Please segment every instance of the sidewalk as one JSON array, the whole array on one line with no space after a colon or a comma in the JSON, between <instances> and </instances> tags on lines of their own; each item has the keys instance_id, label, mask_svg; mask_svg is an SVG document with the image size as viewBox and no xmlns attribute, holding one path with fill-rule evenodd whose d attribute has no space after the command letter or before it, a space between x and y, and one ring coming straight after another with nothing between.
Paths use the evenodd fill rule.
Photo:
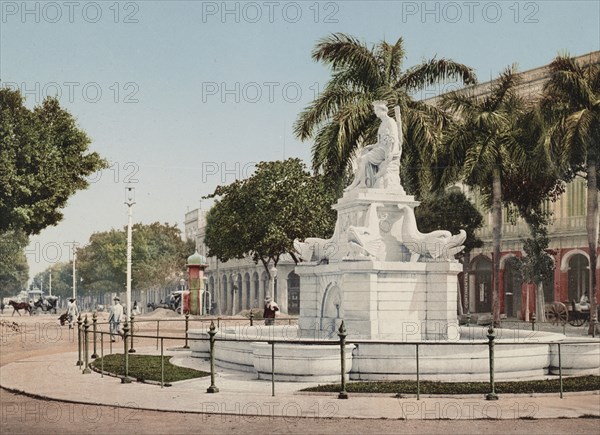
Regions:
<instances>
[{"instance_id":1,"label":"sidewalk","mask_svg":"<svg viewBox=\"0 0 600 435\"><path fill-rule=\"evenodd\" d=\"M254 374L229 371L219 368L215 383L221 392L209 395L206 390L210 384L210 377L176 382L170 388L140 383L121 384L119 379L94 373L84 375L76 364L77 353L66 353L40 358L31 358L3 366L0 372L0 386L9 390L28 394L36 397L78 403L167 411L295 418L302 417L346 418L427 419L512 419L575 418L586 414L600 416L600 397L599 393L565 393L563 400L556 394L531 397L519 395L501 395L499 401L485 401L481 395L454 397L428 397L399 399L386 395L366 395L350 394L349 400L338 400L336 394L299 394L299 390L315 384L281 382L275 383L275 398L271 394L271 382L254 380ZM190 357L187 351L168 352L174 357L175 364L209 371L208 362ZM155 353L154 348L138 349L138 353Z\"/></svg>"}]
</instances>

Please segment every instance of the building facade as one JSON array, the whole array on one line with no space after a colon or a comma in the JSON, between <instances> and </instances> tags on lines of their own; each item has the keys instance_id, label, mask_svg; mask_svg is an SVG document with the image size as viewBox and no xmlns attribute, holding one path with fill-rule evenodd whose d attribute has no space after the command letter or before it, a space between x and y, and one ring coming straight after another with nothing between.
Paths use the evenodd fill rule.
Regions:
<instances>
[{"instance_id":1,"label":"building facade","mask_svg":"<svg viewBox=\"0 0 600 435\"><path fill-rule=\"evenodd\" d=\"M596 273L596 281L600 283L600 251L596 265L590 265L586 228L586 212L587 190L585 179L578 177L566 187L564 194L556 202L545 205L552 213L552 220L549 228L550 248L556 252L554 256L555 268L553 277L543 284L545 303L579 301L582 294L587 294L590 285L589 274ZM250 259L234 260L222 263L215 258L209 258L209 266L206 272L206 283L212 303L212 314L232 315L251 308L262 309L264 297L269 293L269 274L262 264L256 264ZM500 311L506 317L528 320L535 311L536 288L521 281L515 267L514 259L523 256L522 240L529 237L529 231L523 219L511 219L515 212L505 207L503 218L500 266ZM467 268L469 287L469 311L473 313L490 313L491 309L493 273L492 260L492 222L490 213L484 211L484 226L479 232L479 236L484 242L484 246L471 253L471 261ZM295 264L290 257L282 257L277 267L273 297L284 313L298 314L301 286L300 278L294 272ZM532 101L538 99L548 78L548 69L544 66L520 73L522 79L518 91ZM208 251L204 243L205 211L198 209L187 212L185 218L185 232L187 240L195 240L198 251L206 256ZM600 64L600 50L576 58L582 64ZM478 96L489 93L493 81L475 86L474 91ZM476 193L468 193L478 208L484 210ZM438 97L425 100L428 104L436 104ZM464 291L464 280L459 279L461 295ZM600 291L596 297L600 303Z\"/></svg>"}]
</instances>

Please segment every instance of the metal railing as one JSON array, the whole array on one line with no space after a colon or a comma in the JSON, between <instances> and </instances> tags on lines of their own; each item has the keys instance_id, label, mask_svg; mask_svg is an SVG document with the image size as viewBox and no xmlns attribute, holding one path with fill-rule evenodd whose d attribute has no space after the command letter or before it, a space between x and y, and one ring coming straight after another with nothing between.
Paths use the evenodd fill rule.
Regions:
<instances>
[{"instance_id":1,"label":"metal railing","mask_svg":"<svg viewBox=\"0 0 600 435\"><path fill-rule=\"evenodd\" d=\"M190 341L209 341L210 369L211 384L206 393L218 393L219 389L215 384L216 371L215 354L218 349L217 341L238 342L253 342L266 343L271 346L271 374L272 396L275 396L275 358L276 344L319 345L340 345L340 390L338 394L338 399L346 399L350 396L346 390L346 345L351 344L379 344L403 346L414 346L415 350L416 378L416 399L420 400L421 390L419 357L420 359L420 348L426 346L479 346L487 344L488 348L489 374L489 392L485 396L486 400L498 400L498 395L495 390L495 345L520 345L531 346L530 342L508 342L496 341L496 332L491 325L486 334L487 342L479 340L460 342L449 342L443 341L428 343L417 341L408 341L348 340L343 320L337 332L338 340L265 339L217 338L217 327L212 319L200 319L211 322L207 332L210 337L188 337L189 318L183 336L166 336L137 334L133 333L133 325L125 321L123 329L123 359L124 375L121 379L122 383L129 383L133 380L129 376L129 353L132 353L134 337L138 339L155 339L160 343L161 366L161 388L165 386L164 375L164 340L184 341L184 346ZM100 336L101 373L104 377L104 336L111 336L111 332L99 331L97 326L109 322L97 322L97 318L92 317L93 325L93 332L88 331L90 327L86 316L84 320L78 319L78 358L77 365L81 366L83 375L90 373L89 350L89 334L93 334L93 345L96 350L96 336ZM535 345L556 345L558 357L559 395L563 399L563 382L561 345L578 344L596 344L600 345L600 341L587 339L574 341L564 340L560 342L552 341L536 341ZM113 354L112 341L109 339L109 354Z\"/></svg>"}]
</instances>

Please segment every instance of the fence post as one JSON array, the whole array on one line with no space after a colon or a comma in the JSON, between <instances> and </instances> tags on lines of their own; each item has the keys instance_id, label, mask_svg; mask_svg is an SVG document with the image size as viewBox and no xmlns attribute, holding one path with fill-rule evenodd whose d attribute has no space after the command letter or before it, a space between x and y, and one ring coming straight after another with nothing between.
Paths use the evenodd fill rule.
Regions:
<instances>
[{"instance_id":1,"label":"fence post","mask_svg":"<svg viewBox=\"0 0 600 435\"><path fill-rule=\"evenodd\" d=\"M417 384L417 400L420 400L420 380L419 361L419 344L416 344L416 364Z\"/></svg>"},{"instance_id":2,"label":"fence post","mask_svg":"<svg viewBox=\"0 0 600 435\"><path fill-rule=\"evenodd\" d=\"M188 344L188 339L189 321L189 314L190 313L186 312L185 317L185 342L183 348L184 349L188 349L190 348Z\"/></svg>"},{"instance_id":3,"label":"fence post","mask_svg":"<svg viewBox=\"0 0 600 435\"><path fill-rule=\"evenodd\" d=\"M92 359L96 359L98 357L97 352L97 314L95 310L92 316L93 337L93 353L91 356Z\"/></svg>"},{"instance_id":4,"label":"fence post","mask_svg":"<svg viewBox=\"0 0 600 435\"><path fill-rule=\"evenodd\" d=\"M250 312L250 326L253 326L253 321L254 315L252 309Z\"/></svg>"},{"instance_id":5,"label":"fence post","mask_svg":"<svg viewBox=\"0 0 600 435\"><path fill-rule=\"evenodd\" d=\"M338 395L338 399L348 399L348 393L346 392L345 365L345 346L347 333L346 332L344 321L342 320L341 324L338 331L338 334L340 342L341 367L341 390Z\"/></svg>"},{"instance_id":6,"label":"fence post","mask_svg":"<svg viewBox=\"0 0 600 435\"><path fill-rule=\"evenodd\" d=\"M161 336L160 340L161 360L161 388L165 387L164 386L164 340Z\"/></svg>"},{"instance_id":7,"label":"fence post","mask_svg":"<svg viewBox=\"0 0 600 435\"><path fill-rule=\"evenodd\" d=\"M597 313L595 313L590 317L591 325L591 332L592 338L595 338L596 330L596 326L598 322Z\"/></svg>"},{"instance_id":8,"label":"fence post","mask_svg":"<svg viewBox=\"0 0 600 435\"><path fill-rule=\"evenodd\" d=\"M128 352L130 353L134 353L136 352L134 348L134 316L135 315L131 314L130 319L131 320L130 327L130 333L131 343L130 348Z\"/></svg>"},{"instance_id":9,"label":"fence post","mask_svg":"<svg viewBox=\"0 0 600 435\"><path fill-rule=\"evenodd\" d=\"M92 372L89 368L89 334L88 336L89 330L89 324L87 314L86 314L84 322L84 356L85 362L84 369L82 373L83 374L89 374Z\"/></svg>"},{"instance_id":10,"label":"fence post","mask_svg":"<svg viewBox=\"0 0 600 435\"><path fill-rule=\"evenodd\" d=\"M207 389L207 393L218 393L219 391L215 384L215 353L214 353L216 329L213 321L212 321L209 329L210 343L210 359L211 381L211 386Z\"/></svg>"},{"instance_id":11,"label":"fence post","mask_svg":"<svg viewBox=\"0 0 600 435\"><path fill-rule=\"evenodd\" d=\"M121 383L131 383L131 379L129 378L128 357L128 338L129 326L126 318L123 327L123 332L124 354L124 376L121 380Z\"/></svg>"},{"instance_id":12,"label":"fence post","mask_svg":"<svg viewBox=\"0 0 600 435\"><path fill-rule=\"evenodd\" d=\"M81 366L83 365L82 356L82 323L81 314L79 314L78 317L77 321L78 335L78 360L76 364L77 366Z\"/></svg>"},{"instance_id":13,"label":"fence post","mask_svg":"<svg viewBox=\"0 0 600 435\"><path fill-rule=\"evenodd\" d=\"M104 337L102 333L101 334L101 339L100 343L101 351L101 376L103 379L104 375L104 356L103 341L104 343L103 337Z\"/></svg>"},{"instance_id":14,"label":"fence post","mask_svg":"<svg viewBox=\"0 0 600 435\"><path fill-rule=\"evenodd\" d=\"M491 392L485 396L486 400L498 400L498 396L495 392L494 377L494 341L496 334L493 328L493 323L488 330L487 337L489 341L489 356L490 378L490 382Z\"/></svg>"},{"instance_id":15,"label":"fence post","mask_svg":"<svg viewBox=\"0 0 600 435\"><path fill-rule=\"evenodd\" d=\"M272 397L276 396L275 395L275 387L274 372L275 366L274 368L275 362L274 354L275 350L275 343L274 341L270 343L271 345L271 377Z\"/></svg>"},{"instance_id":16,"label":"fence post","mask_svg":"<svg viewBox=\"0 0 600 435\"><path fill-rule=\"evenodd\" d=\"M559 371L559 375L560 395L561 400L563 397L563 386L562 371L561 352L561 348L560 343L557 343L558 347L558 353Z\"/></svg>"},{"instance_id":17,"label":"fence post","mask_svg":"<svg viewBox=\"0 0 600 435\"><path fill-rule=\"evenodd\" d=\"M157 324L156 339L156 347L158 351L159 341L159 330L160 320L157 320Z\"/></svg>"},{"instance_id":18,"label":"fence post","mask_svg":"<svg viewBox=\"0 0 600 435\"><path fill-rule=\"evenodd\" d=\"M534 312L531 317L531 325L532 331L535 331L535 326L536 316L535 312Z\"/></svg>"}]
</instances>

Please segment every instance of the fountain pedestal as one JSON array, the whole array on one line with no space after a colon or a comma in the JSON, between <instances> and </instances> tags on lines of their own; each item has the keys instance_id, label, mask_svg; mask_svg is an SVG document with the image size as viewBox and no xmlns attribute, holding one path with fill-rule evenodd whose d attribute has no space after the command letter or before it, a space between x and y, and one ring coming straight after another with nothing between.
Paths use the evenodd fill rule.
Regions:
<instances>
[{"instance_id":1,"label":"fountain pedestal","mask_svg":"<svg viewBox=\"0 0 600 435\"><path fill-rule=\"evenodd\" d=\"M336 338L335 332L344 319L349 336L358 339L414 341L412 340L458 340L457 301L457 275L461 270L461 265L457 263L437 262L421 263L368 261L347 261L325 265L298 265L296 272L301 278L302 286L299 323L301 337Z\"/></svg>"}]
</instances>

